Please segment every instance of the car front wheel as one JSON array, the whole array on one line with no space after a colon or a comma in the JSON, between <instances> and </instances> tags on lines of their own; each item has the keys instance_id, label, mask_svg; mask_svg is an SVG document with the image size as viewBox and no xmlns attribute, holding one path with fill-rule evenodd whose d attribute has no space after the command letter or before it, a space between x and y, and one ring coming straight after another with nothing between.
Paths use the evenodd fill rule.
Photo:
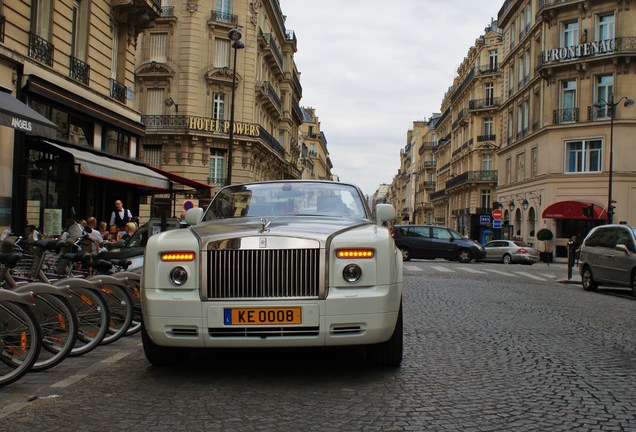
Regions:
<instances>
[{"instance_id":1,"label":"car front wheel","mask_svg":"<svg viewBox=\"0 0 636 432\"><path fill-rule=\"evenodd\" d=\"M469 250L465 249L461 249L458 253L457 256L458 261L462 263L470 263L473 258L472 254Z\"/></svg>"},{"instance_id":2,"label":"car front wheel","mask_svg":"<svg viewBox=\"0 0 636 432\"><path fill-rule=\"evenodd\" d=\"M409 261L411 258L411 254L409 249L405 247L400 247L400 249L402 253L402 257L403 261Z\"/></svg>"},{"instance_id":3,"label":"car front wheel","mask_svg":"<svg viewBox=\"0 0 636 432\"><path fill-rule=\"evenodd\" d=\"M595 291L599 285L594 281L592 273L590 268L586 266L583 270L582 273L582 285L584 290L589 291Z\"/></svg>"},{"instance_id":4,"label":"car front wheel","mask_svg":"<svg viewBox=\"0 0 636 432\"><path fill-rule=\"evenodd\" d=\"M632 274L632 293L635 298L636 296L636 272L635 270Z\"/></svg>"},{"instance_id":5,"label":"car front wheel","mask_svg":"<svg viewBox=\"0 0 636 432\"><path fill-rule=\"evenodd\" d=\"M153 366L168 366L187 361L190 353L186 350L156 345L150 338L142 321L141 329L141 333L144 352L147 359Z\"/></svg>"},{"instance_id":6,"label":"car front wheel","mask_svg":"<svg viewBox=\"0 0 636 432\"><path fill-rule=\"evenodd\" d=\"M502 260L503 264L511 264L512 260L511 256L509 254L505 254Z\"/></svg>"},{"instance_id":7,"label":"car front wheel","mask_svg":"<svg viewBox=\"0 0 636 432\"><path fill-rule=\"evenodd\" d=\"M367 346L367 360L373 365L380 366L397 367L401 364L403 356L403 329L402 306L400 305L398 316L393 334L389 340L383 343Z\"/></svg>"}]
</instances>

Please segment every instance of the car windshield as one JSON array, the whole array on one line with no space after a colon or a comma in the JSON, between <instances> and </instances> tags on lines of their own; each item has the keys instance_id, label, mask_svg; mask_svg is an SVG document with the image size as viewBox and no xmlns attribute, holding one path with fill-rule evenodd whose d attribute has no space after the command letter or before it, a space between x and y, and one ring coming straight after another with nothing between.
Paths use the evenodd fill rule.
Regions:
<instances>
[{"instance_id":1,"label":"car windshield","mask_svg":"<svg viewBox=\"0 0 636 432\"><path fill-rule=\"evenodd\" d=\"M299 216L309 215L316 216L331 216L351 218L368 218L368 211L359 190L353 186L339 183L288 181L286 182L271 182L233 186L224 188L217 194L204 215L204 220L208 220L247 217L262 217Z\"/></svg>"}]
</instances>

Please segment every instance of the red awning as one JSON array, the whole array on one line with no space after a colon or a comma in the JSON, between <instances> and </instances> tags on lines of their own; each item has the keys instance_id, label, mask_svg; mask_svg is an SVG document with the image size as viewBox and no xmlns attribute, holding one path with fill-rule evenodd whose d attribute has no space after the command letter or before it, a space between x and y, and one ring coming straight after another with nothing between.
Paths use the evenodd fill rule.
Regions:
<instances>
[{"instance_id":1,"label":"red awning","mask_svg":"<svg viewBox=\"0 0 636 432\"><path fill-rule=\"evenodd\" d=\"M542 216L545 219L549 218L554 219L591 220L589 219L598 220L607 220L607 212L600 206L589 202L569 201L562 201L550 205L543 211ZM589 216L585 216L583 209L589 206L593 204L593 214L591 218Z\"/></svg>"},{"instance_id":2,"label":"red awning","mask_svg":"<svg viewBox=\"0 0 636 432\"><path fill-rule=\"evenodd\" d=\"M166 177L171 181L182 185L190 187L197 190L208 190L214 186L209 184L199 182L173 173L153 166L147 165L150 169Z\"/></svg>"}]
</instances>

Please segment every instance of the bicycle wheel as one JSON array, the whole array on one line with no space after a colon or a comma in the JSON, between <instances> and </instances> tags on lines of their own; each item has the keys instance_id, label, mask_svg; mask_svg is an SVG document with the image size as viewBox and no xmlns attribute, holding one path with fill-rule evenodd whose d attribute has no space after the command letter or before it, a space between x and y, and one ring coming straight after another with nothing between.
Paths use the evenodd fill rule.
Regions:
<instances>
[{"instance_id":1,"label":"bicycle wheel","mask_svg":"<svg viewBox=\"0 0 636 432\"><path fill-rule=\"evenodd\" d=\"M76 287L72 289L71 297L69 301L77 316L79 325L78 332L78 336L74 346L69 355L70 356L78 356L88 353L101 344L108 332L110 321L110 316L108 307L105 300L99 291L86 288Z\"/></svg>"},{"instance_id":2,"label":"bicycle wheel","mask_svg":"<svg viewBox=\"0 0 636 432\"><path fill-rule=\"evenodd\" d=\"M128 286L129 291L133 304L133 315L131 324L125 334L125 336L129 336L138 333L141 329L142 316L141 313L141 300L140 289L138 284L133 284Z\"/></svg>"},{"instance_id":3,"label":"bicycle wheel","mask_svg":"<svg viewBox=\"0 0 636 432\"><path fill-rule=\"evenodd\" d=\"M41 338L40 328L33 314L28 306L8 301L0 301L0 387L16 381L29 371L38 358Z\"/></svg>"},{"instance_id":4,"label":"bicycle wheel","mask_svg":"<svg viewBox=\"0 0 636 432\"><path fill-rule=\"evenodd\" d=\"M66 298L53 294L41 293L37 295L37 299L33 312L40 325L42 333L42 346L37 361L32 365L32 370L37 371L42 371L50 368L58 364L68 356L75 344L78 333L78 325L77 318L71 306Z\"/></svg>"},{"instance_id":5,"label":"bicycle wheel","mask_svg":"<svg viewBox=\"0 0 636 432\"><path fill-rule=\"evenodd\" d=\"M105 345L114 342L123 336L131 325L133 314L133 302L126 288L116 284L107 283L102 286L102 294L107 304L110 315L108 333L101 342Z\"/></svg>"}]
</instances>

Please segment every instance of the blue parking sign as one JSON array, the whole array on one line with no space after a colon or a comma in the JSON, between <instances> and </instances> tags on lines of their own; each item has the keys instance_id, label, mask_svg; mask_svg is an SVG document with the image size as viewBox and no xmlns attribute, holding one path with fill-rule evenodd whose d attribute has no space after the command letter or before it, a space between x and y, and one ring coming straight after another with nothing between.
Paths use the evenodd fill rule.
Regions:
<instances>
[{"instance_id":1,"label":"blue parking sign","mask_svg":"<svg viewBox=\"0 0 636 432\"><path fill-rule=\"evenodd\" d=\"M501 228L502 222L500 219L496 219L492 221L492 227L496 229L500 229Z\"/></svg>"}]
</instances>

